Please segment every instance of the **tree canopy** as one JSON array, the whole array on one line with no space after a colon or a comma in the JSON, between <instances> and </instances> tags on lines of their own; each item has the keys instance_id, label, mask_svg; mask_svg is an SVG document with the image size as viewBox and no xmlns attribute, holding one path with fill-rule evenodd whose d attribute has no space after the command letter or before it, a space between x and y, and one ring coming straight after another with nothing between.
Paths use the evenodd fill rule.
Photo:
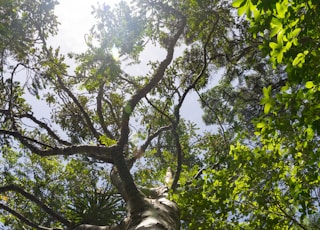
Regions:
<instances>
[{"instance_id":1,"label":"tree canopy","mask_svg":"<svg viewBox=\"0 0 320 230\"><path fill-rule=\"evenodd\" d=\"M0 223L10 229L260 229L317 229L320 223L319 162L320 101L319 30L320 4L315 0L254 0L186 0L136 0L131 3L122 1L113 7L103 4L94 5L95 24L85 37L86 52L63 54L59 48L50 46L49 39L58 33L59 20L53 13L58 0L11 0L0 2L0 46L1 50L0 81ZM207 131L199 129L199 124L187 120L181 109L187 108L189 96L197 96L201 107L192 109L194 113L204 112L203 121L212 128ZM166 55L143 66L140 62L142 52L153 52L157 46ZM134 68L143 69L140 76L129 71ZM76 66L69 66L70 59Z\"/></svg>"}]
</instances>

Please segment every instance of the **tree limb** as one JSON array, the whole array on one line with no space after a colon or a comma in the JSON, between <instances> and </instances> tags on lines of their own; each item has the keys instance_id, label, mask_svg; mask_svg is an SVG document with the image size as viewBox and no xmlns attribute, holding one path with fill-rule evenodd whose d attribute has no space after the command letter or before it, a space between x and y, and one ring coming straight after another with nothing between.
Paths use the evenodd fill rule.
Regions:
<instances>
[{"instance_id":1,"label":"tree limb","mask_svg":"<svg viewBox=\"0 0 320 230\"><path fill-rule=\"evenodd\" d=\"M63 140L59 137L58 136L47 124L39 120L31 114L23 114L18 116L21 118L28 118L38 125L40 126L38 127L44 128L50 136L56 140L60 143L67 146L71 146L72 144L70 142Z\"/></svg>"},{"instance_id":2,"label":"tree limb","mask_svg":"<svg viewBox=\"0 0 320 230\"><path fill-rule=\"evenodd\" d=\"M114 110L111 102L105 98L102 98L104 102L106 102L110 109L111 114L117 126L119 127L121 126L119 122L120 120L120 119L116 114Z\"/></svg>"},{"instance_id":3,"label":"tree limb","mask_svg":"<svg viewBox=\"0 0 320 230\"><path fill-rule=\"evenodd\" d=\"M94 127L93 123L92 123L90 118L88 114L80 103L76 97L71 91L71 90L66 87L62 80L60 76L56 75L56 76L61 87L68 95L73 101L76 104L85 120L85 121L95 138L99 141L101 134L99 134L97 130Z\"/></svg>"},{"instance_id":4,"label":"tree limb","mask_svg":"<svg viewBox=\"0 0 320 230\"><path fill-rule=\"evenodd\" d=\"M107 128L104 117L103 118L102 107L102 100L104 89L105 82L104 84L104 82L100 84L97 97L96 96L97 106L97 112L99 119L100 124L103 130L103 131L108 138L114 139L114 137L113 135Z\"/></svg>"},{"instance_id":5,"label":"tree limb","mask_svg":"<svg viewBox=\"0 0 320 230\"><path fill-rule=\"evenodd\" d=\"M89 145L75 145L63 147L56 147L46 146L45 145L46 149L41 149L34 145L29 142L30 141L39 144L39 142L31 138L23 136L19 132L3 130L0 130L0 135L2 134L9 135L14 137L18 140L26 147L31 151L36 154L42 156L51 156L58 155L69 156L77 154L82 154L95 159L101 160L107 163L113 163L111 155L112 151L112 147Z\"/></svg>"},{"instance_id":6,"label":"tree limb","mask_svg":"<svg viewBox=\"0 0 320 230\"><path fill-rule=\"evenodd\" d=\"M151 106L153 108L157 111L162 115L166 117L167 118L172 122L173 120L173 118L171 117L162 110L152 103L148 97L146 96L145 98L146 100Z\"/></svg>"},{"instance_id":7,"label":"tree limb","mask_svg":"<svg viewBox=\"0 0 320 230\"><path fill-rule=\"evenodd\" d=\"M172 185L171 184L171 189L175 190L177 187L182 168L182 155L183 153L180 141L179 135L177 131L178 125L180 121L180 110L185 99L189 92L193 89L204 74L207 68L208 63L207 60L207 46L212 37L212 36L214 32L215 26L218 22L218 19L215 24L213 26L210 32L204 45L203 52L203 59L204 64L200 72L192 83L185 89L183 94L178 103L175 107L174 112L175 117L175 121L173 122L172 131L174 138L175 143L177 152L177 166Z\"/></svg>"},{"instance_id":8,"label":"tree limb","mask_svg":"<svg viewBox=\"0 0 320 230\"><path fill-rule=\"evenodd\" d=\"M32 222L19 213L5 205L0 203L0 209L2 209L10 213L29 226L35 228L33 229L42 230L63 230L60 228L49 228L41 226L38 225Z\"/></svg>"},{"instance_id":9,"label":"tree limb","mask_svg":"<svg viewBox=\"0 0 320 230\"><path fill-rule=\"evenodd\" d=\"M170 129L171 127L172 129L172 125L169 125L161 127L160 128L150 135L148 137L144 144L140 147L140 151L144 152L147 148L153 139L157 137L164 131L166 131Z\"/></svg>"},{"instance_id":10,"label":"tree limb","mask_svg":"<svg viewBox=\"0 0 320 230\"><path fill-rule=\"evenodd\" d=\"M45 212L63 224L67 226L71 226L71 222L60 215L50 208L31 193L25 191L25 190L18 186L13 184L2 187L0 187L0 193L4 193L8 191L14 191L19 193L29 200L33 202L43 209Z\"/></svg>"},{"instance_id":11,"label":"tree limb","mask_svg":"<svg viewBox=\"0 0 320 230\"><path fill-rule=\"evenodd\" d=\"M124 107L121 122L121 136L119 142L120 146L126 144L128 140L129 128L129 118L135 107L140 101L144 97L158 84L163 77L167 68L171 62L173 58L174 48L179 38L183 32L184 28L186 24L186 20L184 16L181 16L181 23L179 28L177 32L174 36L170 41L167 50L167 54L164 60L160 64L158 68L153 76L149 82L144 86L135 94L131 98Z\"/></svg>"}]
</instances>

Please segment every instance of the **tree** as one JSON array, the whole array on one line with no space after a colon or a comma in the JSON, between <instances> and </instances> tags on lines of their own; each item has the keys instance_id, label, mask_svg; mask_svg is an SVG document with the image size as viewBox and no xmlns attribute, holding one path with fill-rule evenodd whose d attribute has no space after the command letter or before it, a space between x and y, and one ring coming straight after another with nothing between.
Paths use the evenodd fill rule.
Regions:
<instances>
[{"instance_id":1,"label":"tree","mask_svg":"<svg viewBox=\"0 0 320 230\"><path fill-rule=\"evenodd\" d=\"M229 137L230 151L213 151L220 146L211 140L207 150L211 155L203 172L203 180L193 182L191 190L184 193L179 204L182 209L195 201L200 208L206 207L206 213L215 213L202 219L196 219L189 226L197 228L204 225L199 223L204 220L207 228L256 229L316 229L319 222L319 115L319 86L319 65L317 64L319 57L318 31L319 3L315 1L261 1L237 0L232 3L249 23L243 40L248 48L240 59L236 59L235 66L226 67L225 74L222 78L220 85L204 93L201 98L205 113L204 119L207 123L216 124L221 128L219 138ZM198 209L194 209L186 216L194 216ZM196 196L191 194L196 191L203 194Z\"/></svg>"},{"instance_id":2,"label":"tree","mask_svg":"<svg viewBox=\"0 0 320 230\"><path fill-rule=\"evenodd\" d=\"M180 224L178 207L168 197L168 188L162 184L168 167L174 170L174 176L170 182L170 194L178 189L181 180L186 180L182 174L186 168L201 162L201 149L193 148L192 142L196 140L195 125L183 119L180 112L188 94L206 86L210 73L210 62L222 56L208 45L214 41L214 34L227 33L226 28L233 23L229 10L223 2L214 1L161 1L139 0L130 5L122 1L113 9L106 5L100 5L95 10L97 23L86 38L88 50L81 54L61 54L58 48L50 47L46 39L57 33L57 20L53 13L54 6L59 2L50 0L28 1L12 0L0 4L5 16L1 22L1 111L1 188L1 223L16 229L34 228L42 229L179 229ZM143 76L133 76L123 70L123 64L138 65L139 55L149 44L159 45L166 53L164 60L149 63L149 71ZM69 58L77 61L77 67L73 70L66 63ZM179 46L182 54L174 59L174 52ZM36 106L41 103L42 111ZM136 129L131 128L136 123Z\"/></svg>"},{"instance_id":3,"label":"tree","mask_svg":"<svg viewBox=\"0 0 320 230\"><path fill-rule=\"evenodd\" d=\"M318 1L262 1L240 0L233 1L233 7L238 8L238 18L229 0L173 1L136 0L131 5L121 1L114 9L102 4L93 9L97 22L86 37L87 50L83 53L61 54L58 48L50 47L47 39L57 33L57 20L52 11L58 2L50 0L28 1L13 0L1 3L1 40L0 146L1 150L0 220L4 225L17 229L180 229L312 229L319 221L319 115L318 19ZM199 132L196 124L186 120L181 112L183 106L187 106L188 95L197 95L204 110L204 121L209 125L214 124L217 129L211 132ZM140 54L153 44L166 53L162 60L154 61L145 66L139 64ZM136 76L124 70L128 65L146 69L145 74ZM218 85L213 87L209 82L222 70L223 74ZM75 69L66 65L69 59L77 63Z\"/></svg>"}]
</instances>

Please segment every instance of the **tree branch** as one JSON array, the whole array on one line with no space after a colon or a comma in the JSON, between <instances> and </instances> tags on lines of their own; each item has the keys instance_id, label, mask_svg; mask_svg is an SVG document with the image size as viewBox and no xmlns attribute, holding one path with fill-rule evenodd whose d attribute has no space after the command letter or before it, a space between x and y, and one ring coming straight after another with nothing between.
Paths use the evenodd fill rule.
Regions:
<instances>
[{"instance_id":1,"label":"tree branch","mask_svg":"<svg viewBox=\"0 0 320 230\"><path fill-rule=\"evenodd\" d=\"M61 230L63 229L57 228L49 228L41 226L38 225L32 222L19 213L5 205L0 203L0 209L2 209L10 213L29 226L35 228L33 229L42 230Z\"/></svg>"},{"instance_id":2,"label":"tree branch","mask_svg":"<svg viewBox=\"0 0 320 230\"><path fill-rule=\"evenodd\" d=\"M102 100L104 87L105 83L104 82L100 84L98 94L96 99L97 103L97 112L99 119L100 124L103 130L103 131L108 138L114 139L114 137L110 131L108 130L103 116L102 109Z\"/></svg>"},{"instance_id":3,"label":"tree branch","mask_svg":"<svg viewBox=\"0 0 320 230\"><path fill-rule=\"evenodd\" d=\"M58 82L63 90L64 90L77 106L79 109L84 118L86 123L94 136L97 140L98 141L99 141L101 134L100 135L94 127L93 123L92 123L90 118L88 114L80 103L76 97L71 91L71 90L67 88L60 77L61 76L56 75Z\"/></svg>"},{"instance_id":4,"label":"tree branch","mask_svg":"<svg viewBox=\"0 0 320 230\"><path fill-rule=\"evenodd\" d=\"M60 143L67 146L71 146L72 144L70 142L63 140L59 137L56 134L48 125L43 122L39 120L31 114L23 114L18 116L21 118L28 118L38 125L40 126L38 127L44 128L51 137L52 137Z\"/></svg>"},{"instance_id":5,"label":"tree branch","mask_svg":"<svg viewBox=\"0 0 320 230\"><path fill-rule=\"evenodd\" d=\"M53 147L47 144L41 142L32 138L23 135L18 131L11 131L0 129L0 134L9 135L14 137L20 141L20 142L24 144L25 143L31 146L32 147L36 148L36 147L28 142L29 141L41 146L45 148L53 148Z\"/></svg>"},{"instance_id":6,"label":"tree branch","mask_svg":"<svg viewBox=\"0 0 320 230\"><path fill-rule=\"evenodd\" d=\"M140 147L140 151L144 152L147 148L153 139L157 137L164 131L166 131L170 129L171 127L172 129L172 125L169 125L161 127L159 129L150 135L148 137L144 144Z\"/></svg>"},{"instance_id":7,"label":"tree branch","mask_svg":"<svg viewBox=\"0 0 320 230\"><path fill-rule=\"evenodd\" d=\"M105 98L102 98L104 102L106 102L110 109L111 114L117 126L120 127L120 122L119 124L120 119L117 115L116 117L116 113L115 113L111 102Z\"/></svg>"},{"instance_id":8,"label":"tree branch","mask_svg":"<svg viewBox=\"0 0 320 230\"><path fill-rule=\"evenodd\" d=\"M13 191L19 193L29 200L33 202L43 209L45 212L63 224L67 226L70 226L72 223L68 220L63 217L50 208L36 197L32 194L25 191L25 190L18 186L11 184L13 185L9 185L2 187L0 187L0 193L4 193L9 191Z\"/></svg>"},{"instance_id":9,"label":"tree branch","mask_svg":"<svg viewBox=\"0 0 320 230\"><path fill-rule=\"evenodd\" d=\"M204 64L200 72L192 83L185 89L183 94L181 98L179 99L179 103L175 106L174 113L175 117L175 121L173 122L172 131L174 138L175 143L177 152L177 166L172 185L171 184L171 189L175 190L177 187L182 168L182 157L183 152L180 141L179 135L177 131L178 125L180 121L180 110L184 101L190 90L194 89L197 83L201 78L204 74L207 68L208 63L207 60L207 53L206 49L208 44L211 39L214 32L215 26L218 22L216 21L211 30L204 45L203 52L203 59Z\"/></svg>"},{"instance_id":10,"label":"tree branch","mask_svg":"<svg viewBox=\"0 0 320 230\"><path fill-rule=\"evenodd\" d=\"M82 154L95 159L101 160L107 163L113 163L111 155L112 151L112 147L101 146L87 145L75 145L63 147L58 147L44 146L48 149L41 149L34 145L28 142L30 141L39 144L39 142L31 138L23 136L18 132L4 130L0 130L0 135L2 134L9 135L14 137L18 140L26 147L31 151L36 154L42 156L51 156L58 155L69 156L77 154Z\"/></svg>"},{"instance_id":11,"label":"tree branch","mask_svg":"<svg viewBox=\"0 0 320 230\"><path fill-rule=\"evenodd\" d=\"M287 219L291 220L291 221L302 229L304 230L308 230L308 228L301 223L295 218L291 215L286 212L281 205L277 200L276 198L275 200L276 206L277 206Z\"/></svg>"},{"instance_id":12,"label":"tree branch","mask_svg":"<svg viewBox=\"0 0 320 230\"><path fill-rule=\"evenodd\" d=\"M121 122L121 136L119 141L119 145L123 145L127 143L128 139L129 129L129 119L135 107L140 101L144 97L158 84L163 77L167 68L171 62L173 58L174 48L179 38L183 32L184 28L186 24L186 20L184 16L181 15L181 23L179 28L177 32L171 40L168 45L166 58L161 62L158 68L153 76L149 82L144 86L135 94L131 98L124 107Z\"/></svg>"},{"instance_id":13,"label":"tree branch","mask_svg":"<svg viewBox=\"0 0 320 230\"><path fill-rule=\"evenodd\" d=\"M162 115L166 117L167 119L168 117L168 120L172 122L173 120L173 118L171 117L162 110L152 103L148 97L146 96L145 98L146 100L151 106L153 108L157 111Z\"/></svg>"}]
</instances>

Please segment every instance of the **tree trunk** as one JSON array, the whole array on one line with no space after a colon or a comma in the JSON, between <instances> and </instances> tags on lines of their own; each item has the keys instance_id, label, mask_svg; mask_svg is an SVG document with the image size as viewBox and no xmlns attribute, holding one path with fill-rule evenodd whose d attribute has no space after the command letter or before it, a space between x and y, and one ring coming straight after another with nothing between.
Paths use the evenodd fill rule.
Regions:
<instances>
[{"instance_id":1,"label":"tree trunk","mask_svg":"<svg viewBox=\"0 0 320 230\"><path fill-rule=\"evenodd\" d=\"M149 190L145 189L143 191L151 198L144 198L143 210L140 209L142 208L128 207L128 216L123 222L118 225L109 227L105 226L99 226L89 225L83 224L74 229L77 230L146 230L150 229L155 230L180 230L180 222L179 211L178 207L174 202L167 199L167 187L162 186L156 189ZM133 211L135 210L139 210L141 211Z\"/></svg>"}]
</instances>

